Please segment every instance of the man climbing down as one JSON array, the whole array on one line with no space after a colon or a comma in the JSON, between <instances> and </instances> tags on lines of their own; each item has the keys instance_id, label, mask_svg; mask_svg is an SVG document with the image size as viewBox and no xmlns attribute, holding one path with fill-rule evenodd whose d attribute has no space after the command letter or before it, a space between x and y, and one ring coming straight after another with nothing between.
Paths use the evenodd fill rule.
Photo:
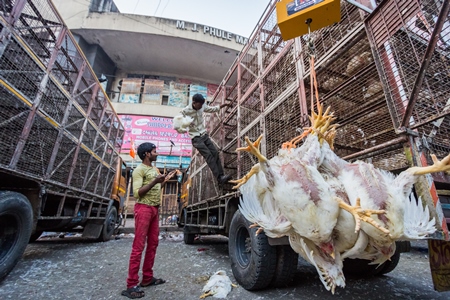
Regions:
<instances>
[{"instance_id":1,"label":"man climbing down","mask_svg":"<svg viewBox=\"0 0 450 300\"><path fill-rule=\"evenodd\" d=\"M221 108L229 106L228 104L223 104L219 106L210 106L205 103L205 98L200 94L195 94L192 98L192 104L184 108L181 112L182 116L190 116L193 120L189 127L189 134L192 140L192 144L200 153L205 159L213 174L220 184L226 183L231 179L231 175L224 175L223 168L220 160L218 151L209 136L205 128L204 123L203 113L212 113L220 111Z\"/></svg>"}]
</instances>

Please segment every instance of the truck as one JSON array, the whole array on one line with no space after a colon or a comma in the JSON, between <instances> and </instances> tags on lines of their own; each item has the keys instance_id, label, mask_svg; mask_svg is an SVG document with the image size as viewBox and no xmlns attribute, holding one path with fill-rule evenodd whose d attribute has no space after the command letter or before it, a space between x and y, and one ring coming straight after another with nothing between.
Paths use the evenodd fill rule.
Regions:
<instances>
[{"instance_id":1,"label":"truck","mask_svg":"<svg viewBox=\"0 0 450 300\"><path fill-rule=\"evenodd\" d=\"M334 151L340 157L350 162L361 160L372 163L376 167L397 174L413 165L425 166L432 164L431 153L441 159L450 153L449 131L450 127L450 83L448 73L450 63L448 29L448 1L406 1L387 0L376 1L377 7L362 9L349 2L340 1L340 19L338 23L286 41L282 39L276 16L276 1L271 1L252 34L219 86L211 102L215 104L229 103L231 108L214 115L208 114L205 123L211 138L220 150L224 169L236 179L242 178L258 161L247 152L236 152L237 148L246 146L245 136L254 141L262 134L261 153L269 159L275 156L283 143L300 134L309 123L312 95L310 74L315 70L321 101L325 107L330 106L336 117L337 129ZM287 238L273 239L261 234L255 236L256 228L249 228L249 223L239 211L240 193L229 184L217 185L203 158L198 152L193 152L188 179L184 182L180 202L180 225L183 229L185 244L193 243L197 235L221 234L229 237L228 248L234 277L247 290L256 290L288 283L297 267L297 254L290 248ZM422 177L414 186L414 191L428 207L436 222L437 232L429 238L430 263L436 290L450 290L447 259L436 258L449 246L448 226L450 219L450 177L445 172ZM368 261L345 259L344 272L359 275L374 275L388 273L396 267L401 253L409 250L410 243L397 243L396 253L380 267L369 265ZM315 57L315 65L311 65L311 56Z\"/></svg>"},{"instance_id":2,"label":"truck","mask_svg":"<svg viewBox=\"0 0 450 300\"><path fill-rule=\"evenodd\" d=\"M4 279L22 256L28 243L38 238L43 231L82 232L83 237L104 241L109 240L119 222L126 188L126 168L119 155L124 129L98 79L78 45L50 0L5 1L0 7L0 153L0 280Z\"/></svg>"}]
</instances>

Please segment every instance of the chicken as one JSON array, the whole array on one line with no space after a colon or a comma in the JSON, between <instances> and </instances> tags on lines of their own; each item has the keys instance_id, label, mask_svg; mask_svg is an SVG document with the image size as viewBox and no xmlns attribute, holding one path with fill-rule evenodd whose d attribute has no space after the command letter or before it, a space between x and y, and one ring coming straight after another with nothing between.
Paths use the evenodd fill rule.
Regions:
<instances>
[{"instance_id":1,"label":"chicken","mask_svg":"<svg viewBox=\"0 0 450 300\"><path fill-rule=\"evenodd\" d=\"M287 218L282 215L271 193L268 189L268 183L263 173L257 173L248 180L247 183L240 188L242 198L239 205L239 209L246 219L253 223L250 227L259 227L257 234L264 230L266 235L272 238L279 238L287 235L292 229L291 222L287 220Z\"/></svg>"},{"instance_id":2,"label":"chicken","mask_svg":"<svg viewBox=\"0 0 450 300\"><path fill-rule=\"evenodd\" d=\"M226 297L233 287L238 287L233 284L227 275L225 271L220 270L210 277L208 281L205 285L202 290L204 292L200 297L201 300L209 296L212 296L216 298L226 298Z\"/></svg>"},{"instance_id":3,"label":"chicken","mask_svg":"<svg viewBox=\"0 0 450 300\"><path fill-rule=\"evenodd\" d=\"M422 205L418 205L415 200L411 201L409 199L413 183L417 180L417 175L448 170L449 168L450 155L441 162L433 158L435 162L434 166L424 168L418 167L413 167L406 170L397 177L386 171L376 169L372 164L361 162L350 164L336 156L326 144L321 148L325 153L325 157L319 169L323 175L334 179L341 183L339 189L340 193L345 193L350 204L354 205L358 200L362 208L376 210L385 211L385 214L377 214L372 221L361 224L362 231L368 235L368 254L360 251L359 255L343 255L343 257L364 258L372 257L372 260L382 263L395 252L395 241L399 240L424 238L435 231L434 219L430 220L428 208L423 209ZM349 245L356 236L348 231L353 227L354 219L342 212L336 230L342 237L341 242L345 243L346 238ZM378 254L383 254L384 260ZM347 245L341 248L348 248ZM379 253L374 252L375 248Z\"/></svg>"},{"instance_id":4,"label":"chicken","mask_svg":"<svg viewBox=\"0 0 450 300\"><path fill-rule=\"evenodd\" d=\"M194 119L188 116L178 115L173 118L173 128L179 133L184 133L188 132L189 125L192 123L193 120Z\"/></svg>"},{"instance_id":5,"label":"chicken","mask_svg":"<svg viewBox=\"0 0 450 300\"><path fill-rule=\"evenodd\" d=\"M294 250L316 266L321 279L327 289L334 291L336 286L345 286L342 270L342 263L339 252L335 250L332 234L336 225L341 207L350 211L359 220L361 212L356 209L342 203L317 169L324 160L321 149L321 143L328 139L332 145L334 130L326 131L332 119L328 109L324 114L320 105L318 113L313 115L311 119L313 126L308 129L304 135L296 138L285 144L276 157L269 160L262 155L258 149L262 137L253 143L246 137L248 147L237 150L252 152L259 159L259 164L255 165L250 172L241 179L232 182L239 184L235 188L241 187L241 192L243 196L241 211L255 226L260 226L271 237L289 236L291 245ZM286 220L290 221L290 226L286 225L283 230L279 230L279 220ZM304 144L297 149L295 145L305 134L307 137ZM270 204L277 209L269 209L265 207L268 198L274 204ZM363 212L363 217L367 217L367 212Z\"/></svg>"},{"instance_id":6,"label":"chicken","mask_svg":"<svg viewBox=\"0 0 450 300\"><path fill-rule=\"evenodd\" d=\"M243 179L233 181L241 191L243 198L240 208L245 217L273 237L288 236L292 248L304 258L316 267L321 280L325 287L334 293L336 286L345 287L345 280L342 270L343 260L347 258L356 258L367 259L376 264L382 264L395 253L395 241L399 240L424 238L435 231L435 221L429 218L428 208L423 209L420 201L409 200L413 183L423 174L450 170L450 155L440 161L433 156L434 165L429 167L411 167L396 177L391 173L377 169L371 164L363 162L348 163L337 156L332 150L337 125L330 125L334 117L318 103L318 113L312 112L311 125L303 134L284 144L275 158L268 159L261 154L258 148L262 137L253 143L246 137L247 147L238 149L240 151L247 151L255 155L259 161ZM303 145L297 149L296 144L305 138Z\"/></svg>"}]
</instances>

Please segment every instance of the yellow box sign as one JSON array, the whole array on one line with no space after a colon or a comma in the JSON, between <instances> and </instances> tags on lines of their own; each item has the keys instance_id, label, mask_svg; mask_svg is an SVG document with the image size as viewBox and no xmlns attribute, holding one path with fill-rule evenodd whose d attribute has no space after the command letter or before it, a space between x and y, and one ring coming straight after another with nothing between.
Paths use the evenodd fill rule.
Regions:
<instances>
[{"instance_id":1,"label":"yellow box sign","mask_svg":"<svg viewBox=\"0 0 450 300\"><path fill-rule=\"evenodd\" d=\"M278 25L280 29L283 40L288 40L308 33L307 19L311 19L310 27L311 31L317 30L322 28L339 22L341 18L340 13L340 0L282 0L276 4L277 17Z\"/></svg>"}]
</instances>

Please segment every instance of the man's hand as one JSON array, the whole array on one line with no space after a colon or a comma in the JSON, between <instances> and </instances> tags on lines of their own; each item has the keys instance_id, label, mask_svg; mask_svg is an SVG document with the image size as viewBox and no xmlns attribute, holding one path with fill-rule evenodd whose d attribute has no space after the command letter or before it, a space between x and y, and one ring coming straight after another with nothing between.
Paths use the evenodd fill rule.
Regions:
<instances>
[{"instance_id":1,"label":"man's hand","mask_svg":"<svg viewBox=\"0 0 450 300\"><path fill-rule=\"evenodd\" d=\"M225 107L230 107L233 105L230 103L223 103L225 104L221 104L220 107L221 109Z\"/></svg>"},{"instance_id":2,"label":"man's hand","mask_svg":"<svg viewBox=\"0 0 450 300\"><path fill-rule=\"evenodd\" d=\"M164 174L160 174L153 180L157 183L161 183L164 182L166 175Z\"/></svg>"}]
</instances>

